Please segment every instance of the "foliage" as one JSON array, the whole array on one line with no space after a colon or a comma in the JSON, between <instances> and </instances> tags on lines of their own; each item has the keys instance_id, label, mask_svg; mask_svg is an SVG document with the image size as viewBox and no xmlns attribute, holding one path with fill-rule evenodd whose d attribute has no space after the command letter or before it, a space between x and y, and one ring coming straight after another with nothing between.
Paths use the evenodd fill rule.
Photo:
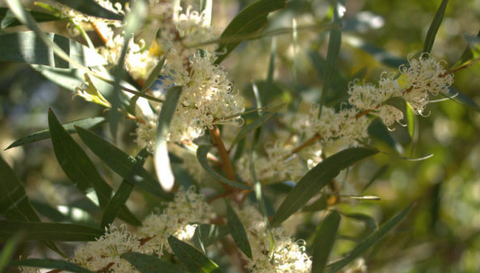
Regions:
<instances>
[{"instance_id":1,"label":"foliage","mask_svg":"<svg viewBox=\"0 0 480 273\"><path fill-rule=\"evenodd\" d=\"M236 17L228 18L219 11L235 9L233 2L136 0L113 3L107 0L37 2L26 8L17 0L6 0L8 8L0 8L0 65L10 69L2 69L0 95L0 142L5 150L0 155L0 242L6 243L0 254L0 270L31 272L49 268L51 272L348 272L422 272L427 270L478 271L478 220L465 226L461 233L456 229L473 217L478 199L479 144L476 138L480 130L478 96L473 91L480 49L479 36L457 34L472 30L466 26L470 3L398 1L353 4L342 1L270 0L240 1ZM34 99L44 96L42 105L25 110L17 94L26 97L29 91ZM21 116L41 118L42 122L17 122ZM428 257L416 255L416 249L425 247ZM72 94L83 99L67 100ZM418 22L408 17L417 14Z\"/></svg>"}]
</instances>

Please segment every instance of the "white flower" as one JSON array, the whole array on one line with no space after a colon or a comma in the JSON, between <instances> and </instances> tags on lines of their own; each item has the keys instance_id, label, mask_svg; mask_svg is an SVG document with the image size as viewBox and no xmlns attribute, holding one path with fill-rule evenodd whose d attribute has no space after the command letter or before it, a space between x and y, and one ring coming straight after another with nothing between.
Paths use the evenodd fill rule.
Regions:
<instances>
[{"instance_id":1,"label":"white flower","mask_svg":"<svg viewBox=\"0 0 480 273\"><path fill-rule=\"evenodd\" d=\"M139 238L127 231L126 226L122 226L119 228L115 226L111 226L103 236L76 249L72 262L82 266L93 271L97 271L108 268L114 272L139 272L128 262L120 257L121 254L129 252L142 252Z\"/></svg>"},{"instance_id":2,"label":"white flower","mask_svg":"<svg viewBox=\"0 0 480 273\"><path fill-rule=\"evenodd\" d=\"M144 237L150 238L141 248L148 253L155 253L160 256L163 254L163 251L171 252L168 242L168 237L172 235L181 240L190 240L193 236L197 224L206 223L213 217L211 209L205 201L203 195L195 193L193 186L186 191L182 189L177 192L173 201L169 203L167 208L159 215L153 214L147 217L144 221L139 233Z\"/></svg>"}]
</instances>

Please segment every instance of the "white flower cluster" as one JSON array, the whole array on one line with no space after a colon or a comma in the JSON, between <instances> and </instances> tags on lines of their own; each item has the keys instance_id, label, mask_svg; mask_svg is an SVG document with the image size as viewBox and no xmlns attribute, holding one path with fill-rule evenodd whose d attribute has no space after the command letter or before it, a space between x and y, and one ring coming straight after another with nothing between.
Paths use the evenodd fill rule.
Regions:
<instances>
[{"instance_id":1,"label":"white flower cluster","mask_svg":"<svg viewBox=\"0 0 480 273\"><path fill-rule=\"evenodd\" d=\"M343 104L341 110L337 111L332 108L324 106L319 116L320 106L313 104L309 113L299 113L292 115L286 114L283 121L285 125L290 127L297 134L289 139L308 139L316 136L320 140L315 143L330 143L335 140L341 140L344 145L358 145L358 141L368 138L367 128L371 120L366 116L369 114L380 117L387 127L391 127L396 123L400 123L404 116L403 112L394 106L388 104L388 100L392 98L401 98L411 105L415 113L422 115L431 95L437 95L441 92L446 92L453 82L453 75L446 72L441 63L426 53L422 53L418 59L409 56L409 66L403 65L399 67L400 76L383 72L377 86L371 83L359 83L358 79L350 83L348 92L349 96L348 101L350 108ZM274 178L282 180L286 178L294 179L301 176L298 172L310 169L321 161L320 155L323 150L318 146L307 148L308 152L301 152L289 157L295 147L291 144L286 142L282 145L277 144L265 147L265 156L254 155L257 178L262 181ZM237 162L237 168L242 179L251 182L249 157L245 156ZM298 156L308 163L308 169L300 168ZM294 170L296 175L291 175Z\"/></svg>"},{"instance_id":2,"label":"white flower cluster","mask_svg":"<svg viewBox=\"0 0 480 273\"><path fill-rule=\"evenodd\" d=\"M201 46L196 45L216 38L212 28L206 22L205 15L187 8L185 14L178 10L169 17L165 16L159 36L158 42L167 52L165 65L161 74L163 78L162 90L153 91L159 97L164 98L164 90L172 86L182 86L182 93L167 137L169 141L189 141L203 135L208 128L212 128L214 124L224 124L241 125L242 120L238 118L226 121L224 118L244 111L244 103L242 97L236 92L232 90L232 84L228 79L223 67L213 64L217 57L215 51L217 46L213 44ZM151 148L155 140L154 134L152 139L143 138L151 133L143 133L144 129L148 131L157 126L149 123L148 127L140 124L137 131L139 145L147 143ZM145 120L156 120L160 107L156 107L155 112L146 115Z\"/></svg>"},{"instance_id":3,"label":"white flower cluster","mask_svg":"<svg viewBox=\"0 0 480 273\"><path fill-rule=\"evenodd\" d=\"M193 237L195 229L198 224L208 223L214 216L211 209L205 201L203 195L195 193L193 186L186 191L180 190L176 195L174 201L169 203L167 208L160 215L152 214L144 220L143 225L139 232L142 237L147 237L151 238L141 247L148 253L155 253L161 257L164 251L171 252L170 248L167 241L168 237L172 235L181 240L189 240Z\"/></svg>"},{"instance_id":4,"label":"white flower cluster","mask_svg":"<svg viewBox=\"0 0 480 273\"><path fill-rule=\"evenodd\" d=\"M105 269L105 271L120 272L138 272L129 262L121 258L120 255L129 252L143 252L140 243L140 238L126 230L126 226L119 227L113 226L103 236L76 249L72 262L93 271L99 271Z\"/></svg>"},{"instance_id":5,"label":"white flower cluster","mask_svg":"<svg viewBox=\"0 0 480 273\"><path fill-rule=\"evenodd\" d=\"M200 194L195 193L194 188L189 188L186 192L183 188L176 193L173 203L169 203L167 208L159 215L152 214L144 220L142 228L135 234L127 230L125 226L120 227L112 226L108 229L105 235L76 249L74 256L70 261L93 271L116 272L138 272L129 262L121 258L121 254L129 252L136 252L150 254L154 253L160 257L163 255L164 251L171 252L167 239L171 234L179 239L187 241L193 237L196 226L201 223L206 223L214 217L209 206L204 200L204 196ZM23 272L36 272L34 271L24 271L31 269L25 268Z\"/></svg>"},{"instance_id":6,"label":"white flower cluster","mask_svg":"<svg viewBox=\"0 0 480 273\"><path fill-rule=\"evenodd\" d=\"M259 211L253 205L244 205L246 206L238 211L238 215L245 227L248 239L252 249L253 259L248 260L248 269L253 273L305 273L310 272L312 262L310 258L305 252L305 248L303 242L294 240L285 234L281 228L276 228L269 230ZM273 235L273 254L271 251L270 233Z\"/></svg>"}]
</instances>

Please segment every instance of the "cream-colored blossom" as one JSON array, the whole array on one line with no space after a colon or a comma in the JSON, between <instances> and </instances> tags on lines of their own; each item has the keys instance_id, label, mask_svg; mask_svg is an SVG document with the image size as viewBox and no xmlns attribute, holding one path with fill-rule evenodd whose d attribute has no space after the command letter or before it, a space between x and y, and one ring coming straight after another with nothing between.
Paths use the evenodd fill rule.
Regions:
<instances>
[{"instance_id":1,"label":"cream-colored blossom","mask_svg":"<svg viewBox=\"0 0 480 273\"><path fill-rule=\"evenodd\" d=\"M172 235L179 239L188 241L193 237L195 229L198 224L207 223L212 219L213 215L211 209L205 201L204 196L195 192L193 187L186 190L180 189L175 196L174 201L170 202L161 215L153 214L149 216L144 220L143 225L139 232L141 236L151 238L142 246L142 250L148 253L155 253L161 257L164 251L171 252L170 246L168 244L168 237Z\"/></svg>"},{"instance_id":2,"label":"cream-colored blossom","mask_svg":"<svg viewBox=\"0 0 480 273\"><path fill-rule=\"evenodd\" d=\"M121 254L129 252L142 252L139 238L133 234L126 230L126 226L117 227L112 225L103 236L92 242L89 242L85 245L83 245L76 249L72 262L82 266L93 271L99 271L108 267L113 272L139 272L128 262L120 257Z\"/></svg>"},{"instance_id":3,"label":"cream-colored blossom","mask_svg":"<svg viewBox=\"0 0 480 273\"><path fill-rule=\"evenodd\" d=\"M286 235L282 228L276 228L269 230L262 216L254 206L246 204L243 208L238 210L238 214L246 230L247 236L252 249L253 259L248 260L247 266L252 273L302 273L310 272L312 263L310 257L305 253L304 241L297 241ZM273 238L273 248L271 246L271 238ZM274 253L271 253L272 248Z\"/></svg>"}]
</instances>

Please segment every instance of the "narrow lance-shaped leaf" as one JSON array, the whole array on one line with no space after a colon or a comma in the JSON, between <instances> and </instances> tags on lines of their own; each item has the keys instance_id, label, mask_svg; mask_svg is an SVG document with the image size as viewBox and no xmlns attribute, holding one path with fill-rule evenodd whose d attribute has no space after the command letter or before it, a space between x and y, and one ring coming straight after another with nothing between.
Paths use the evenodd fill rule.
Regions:
<instances>
[{"instance_id":1,"label":"narrow lance-shaped leaf","mask_svg":"<svg viewBox=\"0 0 480 273\"><path fill-rule=\"evenodd\" d=\"M66 131L70 134L77 134L73 126L79 126L87 129L91 129L97 127L105 122L105 118L101 117L95 117L93 118L87 118L78 120L71 122L66 123L62 125ZM44 130L38 131L21 138L15 141L6 148L5 150L16 147L32 143L50 138L50 132L48 128Z\"/></svg>"},{"instance_id":2,"label":"narrow lance-shaped leaf","mask_svg":"<svg viewBox=\"0 0 480 273\"><path fill-rule=\"evenodd\" d=\"M121 208L125 206L125 203L128 199L130 195L133 190L134 185L125 180L124 179L120 185L115 195L111 198L106 207L102 218L101 227L107 227L111 223L112 223L117 216ZM149 154L147 150L143 148L138 154L135 159L137 161L134 167L134 171L136 171L142 167ZM142 223L137 223L140 225Z\"/></svg>"},{"instance_id":3,"label":"narrow lance-shaped leaf","mask_svg":"<svg viewBox=\"0 0 480 273\"><path fill-rule=\"evenodd\" d=\"M55 54L52 48L43 43L34 31L26 31L24 32L18 32L0 35L1 42L0 45L0 60L14 62L32 64L45 65L58 68L69 68L69 63L64 60ZM52 33L47 33L46 36L52 43L54 43L65 52L67 52L68 56L75 61L85 66L96 66L105 64L104 60L98 53L87 47L77 42L60 35Z\"/></svg>"},{"instance_id":4,"label":"narrow lance-shaped leaf","mask_svg":"<svg viewBox=\"0 0 480 273\"><path fill-rule=\"evenodd\" d=\"M175 112L177 104L181 94L182 86L176 86L168 89L165 100L163 104L159 115L157 128L154 157L155 170L161 186L166 192L170 192L173 188L175 179L173 173L170 163L168 152L167 139L168 129Z\"/></svg>"},{"instance_id":5,"label":"narrow lance-shaped leaf","mask_svg":"<svg viewBox=\"0 0 480 273\"><path fill-rule=\"evenodd\" d=\"M83 149L76 143L70 135L60 123L52 110L49 110L48 116L49 128L53 146L56 157L60 165L66 174L80 191L86 194L88 190L93 186L97 195L101 207L106 207L110 199L112 193L112 189L108 183L103 179L95 166ZM140 225L140 223L125 205L118 208L118 212L124 220L135 225Z\"/></svg>"},{"instance_id":6,"label":"narrow lance-shaped leaf","mask_svg":"<svg viewBox=\"0 0 480 273\"><path fill-rule=\"evenodd\" d=\"M108 113L108 117L110 125L110 131L115 139L117 135L117 130L120 114L118 111L120 107L121 82L125 74L124 65L129 47L130 42L133 37L133 33L139 29L143 23L144 19L144 14L147 14L147 5L145 0L134 1L130 10L125 19L126 25L124 29L125 35L124 42L117 64L114 74L113 95L111 101L111 108Z\"/></svg>"},{"instance_id":7,"label":"narrow lance-shaped leaf","mask_svg":"<svg viewBox=\"0 0 480 273\"><path fill-rule=\"evenodd\" d=\"M312 273L323 273L327 264L329 257L336 239L337 230L338 230L341 219L340 213L333 211L322 221L321 226L317 231L315 235L313 254L312 263Z\"/></svg>"},{"instance_id":8,"label":"narrow lance-shaped leaf","mask_svg":"<svg viewBox=\"0 0 480 273\"><path fill-rule=\"evenodd\" d=\"M30 222L40 222L40 220L33 208L26 194L23 186L19 178L0 155L0 175L2 178L0 185L0 213L5 219ZM61 255L63 255L59 249L51 242L45 241L43 243L53 250ZM2 232L3 225L0 225L0 232ZM12 233L6 240L7 239L15 235Z\"/></svg>"},{"instance_id":9,"label":"narrow lance-shaped leaf","mask_svg":"<svg viewBox=\"0 0 480 273\"><path fill-rule=\"evenodd\" d=\"M21 230L25 230L25 240L41 240L64 241L92 241L104 234L104 231L100 229L82 225L61 223L51 223L29 222L5 221L0 219L0 241L4 242L13 236Z\"/></svg>"},{"instance_id":10,"label":"narrow lance-shaped leaf","mask_svg":"<svg viewBox=\"0 0 480 273\"><path fill-rule=\"evenodd\" d=\"M298 210L305 204L336 176L337 176L342 169L346 168L359 160L376 154L379 151L365 148L351 148L342 151L328 158L314 167L304 176L300 180L290 192L281 204L271 222L272 226L277 226Z\"/></svg>"},{"instance_id":11,"label":"narrow lance-shaped leaf","mask_svg":"<svg viewBox=\"0 0 480 273\"><path fill-rule=\"evenodd\" d=\"M205 253L208 246L216 242L220 239L224 237L229 234L229 230L226 225L220 226L221 225L200 224L195 230L194 236L192 237L192 241L195 246L196 247L201 250Z\"/></svg>"},{"instance_id":12,"label":"narrow lance-shaped leaf","mask_svg":"<svg viewBox=\"0 0 480 273\"><path fill-rule=\"evenodd\" d=\"M93 272L76 264L69 262L65 260L45 259L21 259L23 260L11 261L8 265L12 266L33 267L47 269L59 269L64 270L69 272L82 273L90 273Z\"/></svg>"},{"instance_id":13,"label":"narrow lance-shaped leaf","mask_svg":"<svg viewBox=\"0 0 480 273\"><path fill-rule=\"evenodd\" d=\"M140 253L131 252L125 253L120 256L129 262L141 273L180 273L184 272L183 268L166 261L159 259L158 256L144 254Z\"/></svg>"},{"instance_id":14,"label":"narrow lance-shaped leaf","mask_svg":"<svg viewBox=\"0 0 480 273\"><path fill-rule=\"evenodd\" d=\"M198 147L197 152L197 158L202 167L206 170L205 171L214 178L226 184L236 188L248 190L252 188L248 185L234 181L228 179L219 174L210 166L208 162L207 155L211 147L211 146L206 145L202 145Z\"/></svg>"},{"instance_id":15,"label":"narrow lance-shaped leaf","mask_svg":"<svg viewBox=\"0 0 480 273\"><path fill-rule=\"evenodd\" d=\"M2 249L0 253L0 272L4 272L4 269L8 264L11 259L15 254L18 246L21 242L23 238L24 234L23 232L19 232L13 236L4 244L3 243Z\"/></svg>"},{"instance_id":16,"label":"narrow lance-shaped leaf","mask_svg":"<svg viewBox=\"0 0 480 273\"><path fill-rule=\"evenodd\" d=\"M250 5L240 12L229 24L222 34L220 39L225 40L232 39L232 42L225 42L220 44L217 51L221 53L215 63L216 64L220 64L230 53L236 47L244 40L259 32L266 24L268 14L276 10L284 8L286 5L286 0L260 0ZM242 37L243 39L238 40L238 37Z\"/></svg>"},{"instance_id":17,"label":"narrow lance-shaped leaf","mask_svg":"<svg viewBox=\"0 0 480 273\"><path fill-rule=\"evenodd\" d=\"M438 10L437 11L435 16L428 30L427 35L425 40L423 52L425 52L430 53L433 47L434 41L435 41L435 37L443 19L446 7L447 7L448 1L449 0L442 0L442 1Z\"/></svg>"},{"instance_id":18,"label":"narrow lance-shaped leaf","mask_svg":"<svg viewBox=\"0 0 480 273\"><path fill-rule=\"evenodd\" d=\"M199 251L190 245L172 236L171 235L168 239L169 244L177 258L185 265L188 270L192 272L211 273L219 273L224 272L218 267L219 266Z\"/></svg>"},{"instance_id":19,"label":"narrow lance-shaped leaf","mask_svg":"<svg viewBox=\"0 0 480 273\"><path fill-rule=\"evenodd\" d=\"M369 248L377 242L387 233L403 220L403 219L409 212L413 206L412 204L397 214L388 221L381 226L378 230L370 235L361 243L356 246L348 255L348 256L330 265L328 269L327 273L332 273L336 272L354 260L359 257Z\"/></svg>"},{"instance_id":20,"label":"narrow lance-shaped leaf","mask_svg":"<svg viewBox=\"0 0 480 273\"><path fill-rule=\"evenodd\" d=\"M84 0L80 1L74 0L56 0L56 2L63 4L72 8L87 15L98 17L106 19L117 20L121 21L124 17L120 14L118 14L108 10L99 5L96 1L90 0Z\"/></svg>"},{"instance_id":21,"label":"narrow lance-shaped leaf","mask_svg":"<svg viewBox=\"0 0 480 273\"><path fill-rule=\"evenodd\" d=\"M319 103L320 107L319 115L321 115L321 111L322 107L325 103L326 98L328 93L331 92L332 85L334 78L337 64L337 60L340 52L341 42L341 32L340 28L341 24L339 7L342 7L338 0L334 1L333 19L333 23L336 27L331 29L330 32L328 47L326 64L324 81Z\"/></svg>"},{"instance_id":22,"label":"narrow lance-shaped leaf","mask_svg":"<svg viewBox=\"0 0 480 273\"><path fill-rule=\"evenodd\" d=\"M160 198L167 200L171 200L172 196L163 192L159 184L151 174L143 168L136 169L135 165L138 161L107 141L91 132L80 127L75 127L79 136L82 140L90 149L97 156L104 162L114 171L117 173L127 181L135 185Z\"/></svg>"},{"instance_id":23,"label":"narrow lance-shaped leaf","mask_svg":"<svg viewBox=\"0 0 480 273\"><path fill-rule=\"evenodd\" d=\"M235 242L240 249L248 258L252 259L252 252L245 229L240 219L236 213L228 203L226 203L227 207L227 223L229 227L231 234Z\"/></svg>"},{"instance_id":24,"label":"narrow lance-shaped leaf","mask_svg":"<svg viewBox=\"0 0 480 273\"><path fill-rule=\"evenodd\" d=\"M40 221L27 196L20 180L14 172L0 155L0 174L2 178L2 182L0 184L0 214L7 219L23 221L29 221L38 222Z\"/></svg>"},{"instance_id":25,"label":"narrow lance-shaped leaf","mask_svg":"<svg viewBox=\"0 0 480 273\"><path fill-rule=\"evenodd\" d=\"M8 8L0 8L0 29L17 26L22 24L11 12ZM36 11L31 10L27 10L28 14L29 12L33 18L38 22L47 22L60 20L62 19L61 17L54 14L52 14Z\"/></svg>"}]
</instances>

